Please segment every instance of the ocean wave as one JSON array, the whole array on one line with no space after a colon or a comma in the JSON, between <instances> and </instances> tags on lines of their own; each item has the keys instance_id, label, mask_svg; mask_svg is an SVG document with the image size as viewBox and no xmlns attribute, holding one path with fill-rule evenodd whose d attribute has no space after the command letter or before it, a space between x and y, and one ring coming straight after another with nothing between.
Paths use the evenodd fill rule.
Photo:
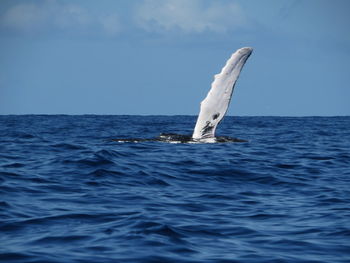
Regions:
<instances>
[{"instance_id":1,"label":"ocean wave","mask_svg":"<svg viewBox=\"0 0 350 263\"><path fill-rule=\"evenodd\" d=\"M171 144L147 141L138 143L115 143L109 138L155 138L162 132L190 133L195 120L194 116L54 116L33 115L29 116L0 116L0 233L0 262L230 262L345 262L350 257L348 241L350 236L349 209L350 117L324 118L226 117L220 128L220 134L250 140L247 144Z\"/></svg>"}]
</instances>

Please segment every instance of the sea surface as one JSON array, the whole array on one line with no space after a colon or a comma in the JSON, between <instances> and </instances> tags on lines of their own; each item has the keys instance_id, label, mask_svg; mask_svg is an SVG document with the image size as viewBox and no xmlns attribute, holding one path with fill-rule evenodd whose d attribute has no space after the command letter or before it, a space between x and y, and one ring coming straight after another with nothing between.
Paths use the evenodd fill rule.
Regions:
<instances>
[{"instance_id":1,"label":"sea surface","mask_svg":"<svg viewBox=\"0 0 350 263\"><path fill-rule=\"evenodd\" d=\"M39 263L98 262L250 262L350 262L350 117L226 117L217 130L217 134L249 140L244 143L223 143L175 144L153 141L135 143L111 141L115 138L155 138L161 133L191 134L196 120L196 116L116 116L18 115L14 116L0 116L0 262Z\"/></svg>"}]
</instances>

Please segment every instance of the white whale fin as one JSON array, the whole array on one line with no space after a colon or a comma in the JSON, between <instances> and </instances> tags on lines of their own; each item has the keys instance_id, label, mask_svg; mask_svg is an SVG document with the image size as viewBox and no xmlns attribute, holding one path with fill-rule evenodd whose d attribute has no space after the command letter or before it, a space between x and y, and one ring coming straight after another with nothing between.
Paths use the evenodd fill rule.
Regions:
<instances>
[{"instance_id":1,"label":"white whale fin","mask_svg":"<svg viewBox=\"0 0 350 263\"><path fill-rule=\"evenodd\" d=\"M211 86L211 88L205 99L201 102L200 111L192 137L192 138L196 140L200 139L215 138L215 129L226 113L233 93L234 86L245 63L254 49L247 47L236 50L222 69L220 73L214 76L214 80Z\"/></svg>"}]
</instances>

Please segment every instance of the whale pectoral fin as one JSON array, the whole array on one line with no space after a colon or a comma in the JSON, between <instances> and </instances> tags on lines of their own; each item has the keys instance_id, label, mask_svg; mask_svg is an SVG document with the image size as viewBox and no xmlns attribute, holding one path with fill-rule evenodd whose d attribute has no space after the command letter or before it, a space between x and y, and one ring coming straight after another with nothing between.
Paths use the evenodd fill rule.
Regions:
<instances>
[{"instance_id":1,"label":"whale pectoral fin","mask_svg":"<svg viewBox=\"0 0 350 263\"><path fill-rule=\"evenodd\" d=\"M206 97L201 103L200 110L192 137L194 139L198 139L215 137L215 132L216 128L226 113L231 99L235 84L246 61L252 52L252 48L241 48L232 54L231 58L227 61L225 66L222 69L220 73L215 75L211 88Z\"/></svg>"}]
</instances>

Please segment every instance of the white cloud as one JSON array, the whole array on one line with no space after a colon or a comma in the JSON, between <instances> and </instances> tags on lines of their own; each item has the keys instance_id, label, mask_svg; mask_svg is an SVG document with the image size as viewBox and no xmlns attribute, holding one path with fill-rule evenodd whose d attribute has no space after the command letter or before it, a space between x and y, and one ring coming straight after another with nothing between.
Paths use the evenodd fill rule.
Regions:
<instances>
[{"instance_id":1,"label":"white cloud","mask_svg":"<svg viewBox=\"0 0 350 263\"><path fill-rule=\"evenodd\" d=\"M135 18L138 25L145 30L150 31L157 31L161 32L173 30L179 30L188 33L201 33L207 31L222 33L239 28L245 25L245 17L243 12L239 5L235 2L220 1L188 0L144 0L143 2L136 10Z\"/></svg>"},{"instance_id":2,"label":"white cloud","mask_svg":"<svg viewBox=\"0 0 350 263\"><path fill-rule=\"evenodd\" d=\"M102 9L93 9L91 3L80 1L64 1L54 0L24 1L17 1L0 16L0 30L6 30L19 33L24 32L31 34L69 33L75 35L89 35L93 34L98 35L113 36L117 35L124 29L133 30L135 25L142 30L150 32L159 32L178 31L188 33L201 33L205 32L226 33L246 26L246 18L244 12L235 0L139 0L136 4L136 8L132 10L131 5L123 5L128 8L119 14L107 6L102 6ZM127 24L121 24L121 16ZM114 7L123 6L118 2ZM128 32L130 35L134 32ZM133 14L129 17L130 12Z\"/></svg>"},{"instance_id":3,"label":"white cloud","mask_svg":"<svg viewBox=\"0 0 350 263\"><path fill-rule=\"evenodd\" d=\"M41 1L29 3L20 3L9 8L0 18L0 25L4 28L21 32L37 33L40 32L49 32L56 29L62 32L77 32L104 33L110 35L114 35L120 32L121 27L118 15L114 13L96 14L81 6L74 4L67 4L54 0L47 0L45 1Z\"/></svg>"}]
</instances>

